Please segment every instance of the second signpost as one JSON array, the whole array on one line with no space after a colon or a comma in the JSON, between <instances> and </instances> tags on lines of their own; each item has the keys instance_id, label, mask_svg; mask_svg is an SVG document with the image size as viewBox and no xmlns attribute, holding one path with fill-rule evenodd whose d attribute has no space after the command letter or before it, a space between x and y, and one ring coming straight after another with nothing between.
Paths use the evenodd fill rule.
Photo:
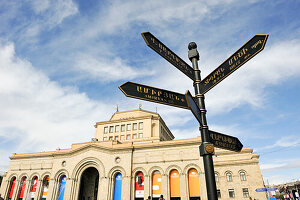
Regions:
<instances>
[{"instance_id":1,"label":"second signpost","mask_svg":"<svg viewBox=\"0 0 300 200\"><path fill-rule=\"evenodd\" d=\"M256 35L245 44L210 74L201 81L200 71L198 67L199 53L198 53L196 43L192 42L188 45L188 55L193 67L189 65L167 47L149 32L144 32L142 35L147 45L168 61L187 76L194 81L195 98L194 98L188 90L185 95L170 91L131 82L126 82L119 87L124 94L129 97L150 101L191 110L200 125L201 137L202 144L199 146L200 154L203 158L208 200L217 200L217 192L214 171L213 161L212 157L214 153L214 146L225 149L239 152L243 146L238 138L219 133L208 129L206 118L206 111L204 98L204 94L261 51L263 50L268 37L268 35Z\"/></svg>"}]
</instances>

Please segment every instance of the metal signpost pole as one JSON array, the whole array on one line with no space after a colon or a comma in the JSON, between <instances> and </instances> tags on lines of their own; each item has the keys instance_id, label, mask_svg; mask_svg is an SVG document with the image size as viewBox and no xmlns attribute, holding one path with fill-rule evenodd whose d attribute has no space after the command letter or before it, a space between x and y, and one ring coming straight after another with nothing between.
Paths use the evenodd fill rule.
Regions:
<instances>
[{"instance_id":1,"label":"metal signpost pole","mask_svg":"<svg viewBox=\"0 0 300 200\"><path fill-rule=\"evenodd\" d=\"M200 127L202 143L199 148L200 150L200 154L203 158L204 167L207 190L207 192L208 200L217 200L217 192L215 179L213 161L212 156L214 153L214 148L211 142L208 128L206 118L206 112L204 99L204 95L200 93L201 90L200 85L201 79L200 72L201 72L198 67L199 54L197 50L197 46L195 42L191 42L188 47L189 51L188 56L192 63L193 69L194 67L195 76L194 87L196 100L200 109L201 122Z\"/></svg>"}]
</instances>

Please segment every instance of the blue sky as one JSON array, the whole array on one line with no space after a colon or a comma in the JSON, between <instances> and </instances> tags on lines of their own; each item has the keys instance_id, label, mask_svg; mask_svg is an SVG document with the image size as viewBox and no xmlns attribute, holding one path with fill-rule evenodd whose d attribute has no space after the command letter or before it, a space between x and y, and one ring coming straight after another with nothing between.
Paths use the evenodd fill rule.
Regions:
<instances>
[{"instance_id":1,"label":"blue sky","mask_svg":"<svg viewBox=\"0 0 300 200\"><path fill-rule=\"evenodd\" d=\"M118 103L120 111L137 109L141 103L143 109L153 111L157 109L177 139L195 137L199 136L197 121L190 111L128 98L123 95L118 86L127 81L131 81L181 93L187 90L193 91L192 81L153 51L147 47L140 34L148 30L188 63L187 48L189 42L196 41L200 55L199 67L203 78L217 67L241 46L256 34L270 34L264 50L211 90L206 95L207 119L210 129L238 137L244 145L253 148L260 156L260 163L264 179L271 183L280 183L300 179L300 126L300 97L299 93L300 61L300 2L291 0L265 1L210 0L204 1L118 1L26 0L21 2L7 1L0 1L0 161L0 174L8 169L9 161L8 157L13 153L21 153L54 150L58 148L69 148L72 143L88 141L94 136L94 122L108 120L115 111Z\"/></svg>"}]
</instances>

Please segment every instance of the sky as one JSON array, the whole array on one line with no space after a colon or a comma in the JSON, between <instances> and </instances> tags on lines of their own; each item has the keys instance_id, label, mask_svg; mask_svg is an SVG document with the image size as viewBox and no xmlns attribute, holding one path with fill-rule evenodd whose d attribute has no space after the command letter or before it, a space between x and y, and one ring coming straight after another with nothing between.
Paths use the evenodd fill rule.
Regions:
<instances>
[{"instance_id":1,"label":"sky","mask_svg":"<svg viewBox=\"0 0 300 200\"><path fill-rule=\"evenodd\" d=\"M14 153L23 153L49 151L59 148L70 148L72 143L87 142L94 136L94 123L102 121L107 121L116 110L117 104L120 111L132 110L140 108L159 113L177 139L199 137L198 122L189 110L128 98L117 87L125 82L130 81L181 93L189 90L194 94L193 83L190 79L147 46L140 33L149 31L191 66L187 55L189 42L196 41L200 55L199 66L202 78L206 76L256 34L269 34L265 49L205 94L208 127L212 130L238 137L245 147L250 147L260 156L259 160L264 180L270 184L284 183L300 179L300 95L299 91L300 79L300 1L292 0L280 0L274 1L260 0L240 1L236 0L144 1L129 0L125 1L59 0L25 0L23 1L0 1L0 151L0 174L8 170L10 156Z\"/></svg>"}]
</instances>

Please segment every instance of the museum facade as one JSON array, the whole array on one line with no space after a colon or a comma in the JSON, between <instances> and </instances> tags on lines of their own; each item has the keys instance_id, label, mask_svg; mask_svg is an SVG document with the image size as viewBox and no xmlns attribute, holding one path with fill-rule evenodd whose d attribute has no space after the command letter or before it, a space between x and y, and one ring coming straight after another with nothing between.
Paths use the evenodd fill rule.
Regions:
<instances>
[{"instance_id":1,"label":"museum facade","mask_svg":"<svg viewBox=\"0 0 300 200\"><path fill-rule=\"evenodd\" d=\"M95 123L95 137L89 142L72 144L71 149L56 149L55 151L12 155L8 172L4 176L0 190L0 194L7 200L19 200L23 199L42 200L141 200L145 199L149 196L156 200L162 193L166 200L207 200L203 162L199 154L200 137L188 139L175 140L173 135L159 114L139 109L137 110L114 113L109 121ZM259 156L248 147L244 147L239 153L216 148L213 158L215 169L215 175L219 199L225 200L239 199L266 199L265 193L255 193L255 189L264 187L263 181L259 164Z\"/></svg>"}]
</instances>

